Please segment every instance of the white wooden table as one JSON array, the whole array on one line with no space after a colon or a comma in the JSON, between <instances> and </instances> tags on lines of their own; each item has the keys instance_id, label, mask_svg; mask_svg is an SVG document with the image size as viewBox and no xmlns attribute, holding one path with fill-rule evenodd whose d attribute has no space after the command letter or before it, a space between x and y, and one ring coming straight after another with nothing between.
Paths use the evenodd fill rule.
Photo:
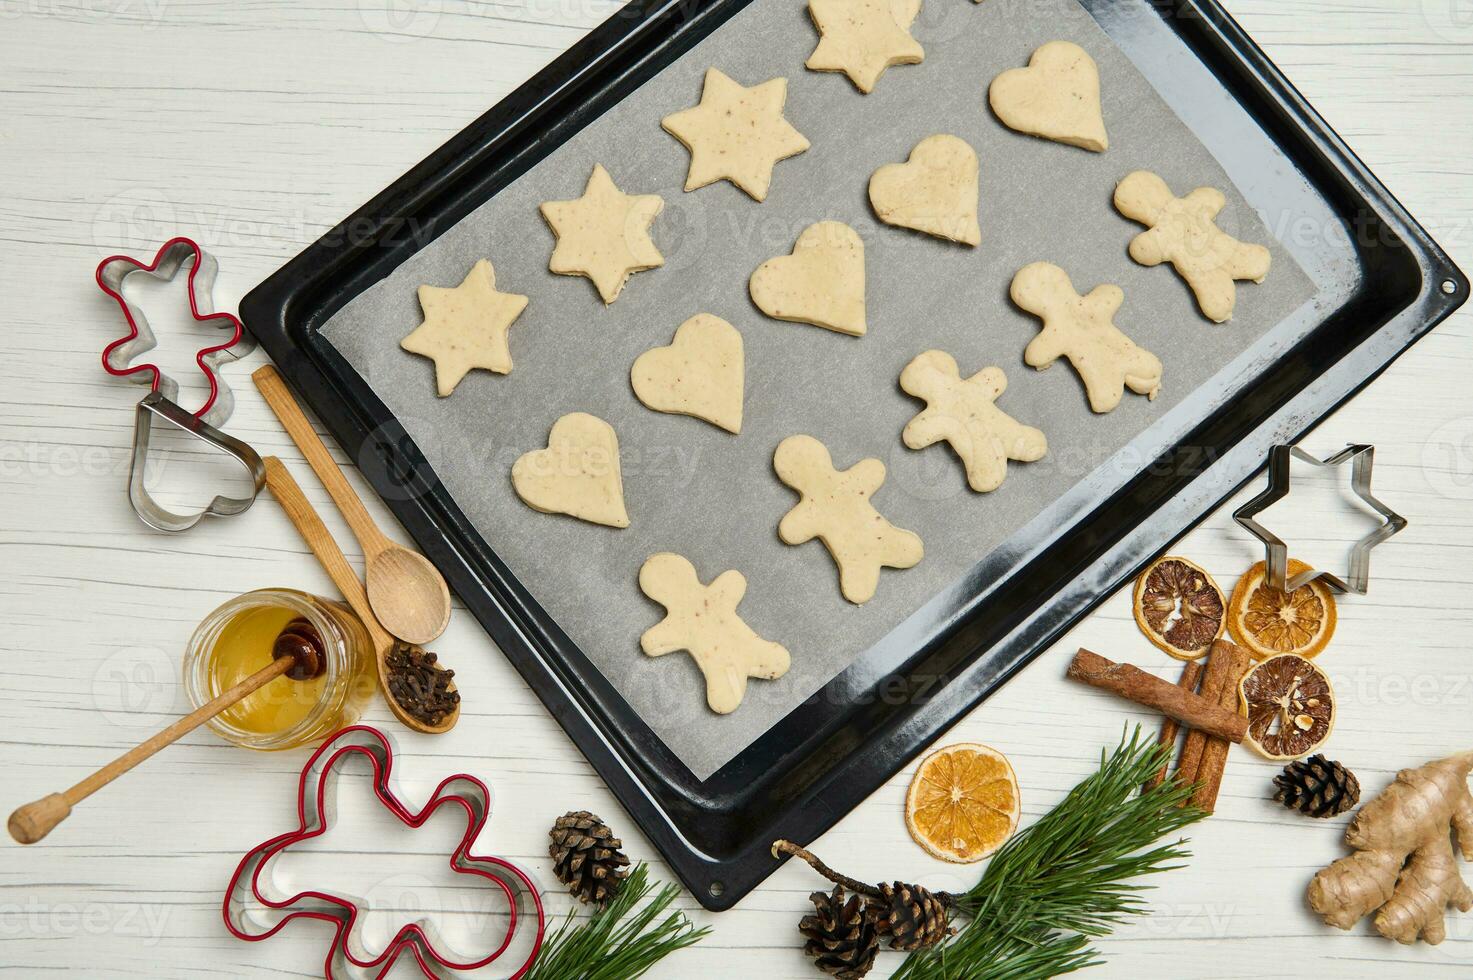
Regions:
<instances>
[{"instance_id":1,"label":"white wooden table","mask_svg":"<svg viewBox=\"0 0 1473 980\"><path fill-rule=\"evenodd\" d=\"M176 665L193 625L220 601L255 587L292 586L331 595L331 588L274 502L179 537L146 533L123 495L135 389L102 375L95 358L119 319L89 281L97 260L115 249L142 255L174 232L195 235L222 259L221 301L240 295L615 10L600 0L323 0L317 3L156 0L0 0L0 254L4 261L0 346L8 381L0 397L0 616L8 681L0 687L4 808L67 786L185 708ZM0 972L26 978L60 967L86 977L314 974L326 930L301 925L269 943L247 946L224 933L217 908L227 876L245 848L285 828L300 754L250 755L201 731L82 806L51 840L27 850L5 841L0 859ZM1460 313L1312 434L1307 446L1327 453L1351 440L1377 444L1377 489L1413 523L1376 556L1371 597L1342 601L1340 629L1325 659L1341 691L1340 722L1329 748L1377 792L1396 770L1473 745L1473 383L1473 315ZM1325 928L1302 905L1312 871L1340 854L1340 822L1316 822L1282 811L1267 799L1274 766L1235 751L1217 816L1195 830L1191 866L1160 879L1151 914L1102 943L1108 977L1466 976L1473 965L1473 915L1455 916L1441 948L1401 949L1362 927L1347 935ZM1473 17L1464 0L1233 0L1233 13L1462 265L1473 269ZM469 708L455 733L438 741L401 739L409 795L421 797L449 771L474 771L496 786L498 807L483 845L550 876L543 856L547 823L566 808L592 808L616 824L635 857L654 857L592 770L469 616L462 612L438 646L458 670ZM1012 757L1024 787L1024 821L1036 818L1087 772L1133 714L1112 699L1065 683L1063 665L1079 643L1175 673L1140 637L1119 594L948 736L994 744ZM663 977L817 977L798 950L796 923L818 878L793 865L720 917L679 901L715 933L653 972ZM417 836L386 826L357 782L344 796L345 819L369 837L305 858L302 871L385 904L383 923L445 877L436 860L456 832L449 817ZM908 841L900 813L909 772L897 776L814 846L856 876L964 889L978 872L935 863ZM234 434L288 461L355 560L357 546L239 367ZM1357 530L1328 482L1293 501L1306 558L1336 561ZM1178 547L1228 583L1259 554L1222 509ZM167 472L183 486L211 476L183 455ZM899 958L886 953L874 977L887 975ZM166 363L183 377L186 353Z\"/></svg>"}]
</instances>

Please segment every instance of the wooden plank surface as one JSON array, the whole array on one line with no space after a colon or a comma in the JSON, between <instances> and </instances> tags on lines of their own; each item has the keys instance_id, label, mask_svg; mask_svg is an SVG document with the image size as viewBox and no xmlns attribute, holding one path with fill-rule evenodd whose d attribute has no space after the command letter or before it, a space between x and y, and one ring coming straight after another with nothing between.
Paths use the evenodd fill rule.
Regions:
<instances>
[{"instance_id":1,"label":"wooden plank surface","mask_svg":"<svg viewBox=\"0 0 1473 980\"><path fill-rule=\"evenodd\" d=\"M6 272L0 354L10 370L0 400L0 614L9 678L0 690L6 807L64 788L185 709L177 662L193 627L216 604L247 589L287 585L329 595L332 588L269 497L247 516L174 537L144 532L123 494L135 390L102 374L95 358L120 321L89 280L99 257L117 250L141 254L175 232L196 236L221 258L220 302L232 306L245 291L618 8L595 0L322 0L308 5L275 0L0 0L0 250ZM250 755L200 731L88 802L46 844L24 850L6 842L0 866L0 974L30 978L61 967L88 977L313 975L326 931L304 926L259 946L231 940L219 921L220 892L243 850L286 827L300 754ZM1340 629L1324 660L1342 697L1330 754L1352 766L1372 793L1402 767L1473 746L1473 384L1473 318L1464 312L1436 331L1312 435L1306 445L1325 454L1350 441L1375 443L1377 490L1413 523L1375 556L1372 595L1342 602ZM1104 942L1102 977L1465 976L1473 959L1473 915L1452 916L1443 947L1403 949L1361 928L1346 935L1324 927L1302 905L1312 871L1340 854L1339 822L1311 822L1268 801L1275 767L1234 749L1216 816L1193 834L1194 859L1149 895L1155 912ZM1232 12L1405 204L1465 267L1473 267L1473 23L1460 0L1232 0ZM470 770L495 785L497 807L482 847L520 861L547 880L544 827L566 808L606 814L639 858L652 852L566 737L463 610L437 647L456 668L468 705L458 730L439 740L401 736L405 793L417 803L445 773ZM1087 771L1128 720L1153 721L1102 693L1064 682L1063 667L1080 644L1175 678L1177 668L1143 642L1119 593L947 738L988 742L1009 754L1023 782L1025 821L1039 816ZM653 972L657 978L817 976L798 951L796 924L818 879L789 866L731 912L712 917L681 901L714 935ZM383 825L352 779L342 805L357 836L304 858L303 876L319 874L384 906L379 928L444 877L434 860L456 833L448 816L416 836ZM978 872L933 862L907 839L900 812L909 772L898 775L813 847L853 875L964 889ZM240 404L230 431L288 462L355 562L357 545L240 368L231 369ZM1328 481L1277 514L1312 560L1337 561L1360 527ZM1230 584L1259 553L1222 509L1177 547ZM164 474L179 488L219 474L192 453L172 452ZM165 366L184 377L189 357L177 350ZM874 977L889 975L899 958L885 953ZM365 861L331 861L369 845ZM180 297L159 289L150 308ZM398 532L375 500L370 510Z\"/></svg>"}]
</instances>

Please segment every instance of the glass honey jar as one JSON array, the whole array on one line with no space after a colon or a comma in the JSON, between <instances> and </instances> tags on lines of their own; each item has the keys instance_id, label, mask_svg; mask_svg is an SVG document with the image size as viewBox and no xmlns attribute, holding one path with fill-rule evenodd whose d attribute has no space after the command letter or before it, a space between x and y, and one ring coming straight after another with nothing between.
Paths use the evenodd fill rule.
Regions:
<instances>
[{"instance_id":1,"label":"glass honey jar","mask_svg":"<svg viewBox=\"0 0 1473 980\"><path fill-rule=\"evenodd\" d=\"M356 721L376 688L374 654L362 623L345 605L291 589L263 589L241 595L224 603L205 618L191 638L183 662L184 686L193 705L200 706L271 663L276 639L289 624L304 619L322 640L324 669L321 675L305 682L280 676L207 722L223 738L238 745L259 750L283 750L313 743Z\"/></svg>"}]
</instances>

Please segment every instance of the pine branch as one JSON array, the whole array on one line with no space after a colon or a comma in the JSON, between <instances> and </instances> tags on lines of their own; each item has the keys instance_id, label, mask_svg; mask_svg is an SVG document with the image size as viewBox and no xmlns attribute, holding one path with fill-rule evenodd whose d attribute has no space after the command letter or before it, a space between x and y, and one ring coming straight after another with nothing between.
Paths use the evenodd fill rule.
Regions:
<instances>
[{"instance_id":1,"label":"pine branch","mask_svg":"<svg viewBox=\"0 0 1473 980\"><path fill-rule=\"evenodd\" d=\"M1142 738L1139 727L1110 754L1102 753L1100 769L1080 783L1054 809L1016 835L994 855L979 883L959 899L959 906L973 917L955 938L940 946L911 955L894 976L894 980L950 980L985 977L989 980L1041 980L1097 964L1097 954L1089 945L1089 938L1106 935L1126 917L1147 911L1137 879L1176 868L1188 855L1183 841L1162 845L1156 843L1206 815L1201 811L1184 805L1194 789L1170 779L1138 795L1139 787L1169 760L1172 749Z\"/></svg>"},{"instance_id":2,"label":"pine branch","mask_svg":"<svg viewBox=\"0 0 1473 980\"><path fill-rule=\"evenodd\" d=\"M648 881L648 868L642 862L633 869L618 895L581 925L576 925L573 911L547 940L524 980L635 980L669 954L697 943L709 933L709 929L696 929L687 917L678 911L656 922L679 895L678 886L665 884L646 901L656 887Z\"/></svg>"},{"instance_id":3,"label":"pine branch","mask_svg":"<svg viewBox=\"0 0 1473 980\"><path fill-rule=\"evenodd\" d=\"M972 980L1038 980L1062 975L1102 963L1095 951L1089 947L1089 939L1083 935L1058 933L1032 944L1017 940L1005 940L988 949L979 956L963 958L943 947L936 951L935 956L942 977Z\"/></svg>"}]
</instances>

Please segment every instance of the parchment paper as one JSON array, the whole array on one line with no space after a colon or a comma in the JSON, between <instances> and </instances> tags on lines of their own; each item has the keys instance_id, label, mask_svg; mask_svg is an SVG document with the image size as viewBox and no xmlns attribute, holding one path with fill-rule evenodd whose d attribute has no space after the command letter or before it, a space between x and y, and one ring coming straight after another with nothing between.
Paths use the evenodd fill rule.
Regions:
<instances>
[{"instance_id":1,"label":"parchment paper","mask_svg":"<svg viewBox=\"0 0 1473 980\"><path fill-rule=\"evenodd\" d=\"M914 28L927 53L923 65L892 67L866 97L840 75L804 70L816 33L800 0L759 0L337 314L323 332L400 418L476 528L697 778L706 778L1086 475L1108 461L1196 386L1220 383L1232 359L1315 296L1314 286L1203 147L1083 9L1067 2L933 0ZM856 607L840 597L835 566L819 542L788 548L775 529L796 498L772 473L771 454L782 438L801 431L821 439L842 468L877 455L891 470L874 503L893 523L922 535L927 557L914 570L885 572L874 600ZM663 614L636 586L642 560L662 550L691 558L704 582L733 567L750 579L742 612L753 629L791 649L792 669L778 682L753 681L738 712L720 717L707 710L700 673L685 654L646 658L638 637ZM1241 285L1236 319L1219 327L1201 317L1188 290L1171 269L1138 267L1124 251L1139 229L1110 206L1115 182L1138 167L1159 172L1178 194L1208 184L1227 193L1224 229L1273 248L1273 271L1264 285ZM1038 373L1021 362L1039 321L1011 306L1006 292L1014 271L1037 259L1064 266L1081 293L1109 281L1126 292L1118 326L1165 362L1162 393L1155 403L1129 393L1111 415L1091 414L1080 381L1065 361ZM1002 488L984 496L967 490L961 465L944 444L913 453L899 441L902 426L924 406L898 390L898 374L911 357L931 347L952 352L966 376L995 363L1010 379L999 406L1047 433L1050 454L1037 464L1013 464ZM748 86L779 74L789 79L788 118L813 144L808 152L778 164L769 198L760 206L726 183L683 194L688 152L658 126L662 116L698 102L703 74L713 64ZM612 307L604 309L589 281L546 271L553 238L536 209L543 200L576 198L599 161L626 193L660 193L667 204L652 233L667 265L635 276ZM825 218L847 221L866 241L869 334L861 339L763 317L747 298L747 277L764 259L788 252L803 227ZM422 283L454 286L482 256L494 262L499 288L530 295L530 307L510 331L515 370L505 377L475 371L448 400L436 398L431 362L399 350L398 341L422 320L414 290ZM690 418L652 413L634 399L627 374L638 353L669 342L679 322L700 311L721 315L743 331L747 356L746 420L739 437ZM508 472L517 455L541 446L557 417L581 409L606 419L618 431L631 528L615 530L531 511L513 493ZM1111 149L1101 156L1011 132L995 120L985 102L989 80L1053 38L1079 42L1099 62ZM938 131L957 134L977 149L981 162L981 247L973 250L877 223L867 206L867 179L879 165L903 160L917 141Z\"/></svg>"}]
</instances>

